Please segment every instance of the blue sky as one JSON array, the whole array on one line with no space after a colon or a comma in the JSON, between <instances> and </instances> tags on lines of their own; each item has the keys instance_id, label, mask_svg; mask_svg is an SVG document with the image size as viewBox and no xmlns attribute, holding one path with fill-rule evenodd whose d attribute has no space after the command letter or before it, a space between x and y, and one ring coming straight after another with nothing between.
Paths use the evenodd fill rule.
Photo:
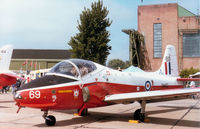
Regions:
<instances>
[{"instance_id":1,"label":"blue sky","mask_svg":"<svg viewBox=\"0 0 200 129\"><path fill-rule=\"evenodd\" d=\"M71 37L78 33L77 27L80 14L85 7L90 8L91 3L95 0L0 0L0 46L7 44L12 44L14 48L21 49L69 49L68 43ZM108 29L110 32L110 37L111 41L108 43L113 47L107 60L118 58L124 60L124 61L129 59L129 37L120 30L124 29L137 29L137 9L138 5L144 5L166 3L177 3L197 15L197 10L200 6L200 0L143 0L143 4L140 0L104 0L104 6L106 6L109 11L108 17L113 21L112 25Z\"/></svg>"}]
</instances>

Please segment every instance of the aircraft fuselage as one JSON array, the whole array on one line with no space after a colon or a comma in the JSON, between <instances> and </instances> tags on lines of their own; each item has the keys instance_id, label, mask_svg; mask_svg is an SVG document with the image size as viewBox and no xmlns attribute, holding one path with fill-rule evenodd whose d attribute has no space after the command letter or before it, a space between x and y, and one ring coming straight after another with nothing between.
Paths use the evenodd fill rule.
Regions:
<instances>
[{"instance_id":1,"label":"aircraft fuselage","mask_svg":"<svg viewBox=\"0 0 200 129\"><path fill-rule=\"evenodd\" d=\"M99 65L98 65L96 70L84 76L73 80L73 81L65 83L52 85L48 85L44 84L45 86L36 87L23 89L18 91L18 93L23 98L19 99L16 99L18 106L25 107L39 108L44 110L51 109L79 109L85 104L89 108L109 105L111 103L103 102L106 95L118 94L122 93L150 91L155 90L159 90L172 89L183 88L183 83L175 81L178 78L163 75L159 75L155 73L147 72L122 72L115 70ZM54 81L51 76L64 78L68 78L68 76L64 76L59 74L48 74L46 77L47 79L49 75L50 80ZM39 81L43 81L41 77Z\"/></svg>"}]
</instances>

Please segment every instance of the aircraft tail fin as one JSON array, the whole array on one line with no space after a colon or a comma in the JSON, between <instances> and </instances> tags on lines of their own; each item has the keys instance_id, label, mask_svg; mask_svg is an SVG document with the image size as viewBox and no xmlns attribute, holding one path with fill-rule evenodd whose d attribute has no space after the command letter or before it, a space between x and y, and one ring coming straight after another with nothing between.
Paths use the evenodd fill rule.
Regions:
<instances>
[{"instance_id":1,"label":"aircraft tail fin","mask_svg":"<svg viewBox=\"0 0 200 129\"><path fill-rule=\"evenodd\" d=\"M178 76L178 70L177 59L175 47L172 45L167 45L163 59L160 69L157 71L159 74L165 75Z\"/></svg>"},{"instance_id":2,"label":"aircraft tail fin","mask_svg":"<svg viewBox=\"0 0 200 129\"><path fill-rule=\"evenodd\" d=\"M0 69L1 73L2 71L6 71L9 70L10 63L13 50L13 46L11 45L6 45L0 48Z\"/></svg>"}]
</instances>

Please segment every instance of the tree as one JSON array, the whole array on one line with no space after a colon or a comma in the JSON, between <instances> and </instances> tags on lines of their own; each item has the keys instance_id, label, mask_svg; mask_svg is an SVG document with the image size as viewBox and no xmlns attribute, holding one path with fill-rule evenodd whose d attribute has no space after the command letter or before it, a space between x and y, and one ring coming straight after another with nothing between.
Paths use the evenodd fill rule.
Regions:
<instances>
[{"instance_id":1,"label":"tree","mask_svg":"<svg viewBox=\"0 0 200 129\"><path fill-rule=\"evenodd\" d=\"M130 65L129 61L127 61L125 62L119 59L113 59L108 62L108 67L115 69L118 69L120 67L122 69L124 69L130 66Z\"/></svg>"},{"instance_id":2,"label":"tree","mask_svg":"<svg viewBox=\"0 0 200 129\"><path fill-rule=\"evenodd\" d=\"M188 75L194 74L200 71L200 69L196 69L192 67L188 69L188 68L182 70L180 73L181 78L188 78L190 76Z\"/></svg>"},{"instance_id":3,"label":"tree","mask_svg":"<svg viewBox=\"0 0 200 129\"><path fill-rule=\"evenodd\" d=\"M107 18L106 18L109 12L106 7L103 7L103 1L99 1L97 2L92 3L91 8L92 9L86 8L88 9L84 8L84 10L80 16L80 23L77 28L78 28L79 32L73 37L71 37L71 39L68 44L73 48L70 50L72 54L72 58L80 58L94 61L101 64L105 64L107 57L110 53L109 54L109 50L111 50L111 46L108 45L110 33L105 29L111 25L111 21Z\"/></svg>"}]
</instances>

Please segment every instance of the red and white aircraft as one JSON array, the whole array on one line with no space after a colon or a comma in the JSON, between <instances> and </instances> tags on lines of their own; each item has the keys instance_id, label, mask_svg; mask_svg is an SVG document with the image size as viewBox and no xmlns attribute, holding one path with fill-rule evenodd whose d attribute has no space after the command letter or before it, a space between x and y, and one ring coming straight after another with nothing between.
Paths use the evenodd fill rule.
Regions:
<instances>
[{"instance_id":1,"label":"red and white aircraft","mask_svg":"<svg viewBox=\"0 0 200 129\"><path fill-rule=\"evenodd\" d=\"M48 116L48 110L58 110L78 109L79 115L83 115L87 113L87 109L90 108L105 106L118 103L125 103L123 104L132 103L137 100L141 105L141 109L136 110L134 114L134 118L144 122L145 114L145 106L147 102L162 101L165 99L173 99L179 97L183 97L200 92L200 88L190 89L185 89L182 81L190 80L188 79L180 79L178 76L178 70L177 65L175 48L169 44L166 49L163 61L161 67L158 71L154 72L122 72L115 70L109 68L90 61L79 59L73 59L65 60L55 65L44 77L34 80L27 84L21 86L14 97L16 103L19 107L19 110L22 107L28 107L40 109L45 112L43 116L47 125L54 125L56 121L55 117L51 115ZM200 80L200 79L190 79L191 80Z\"/></svg>"},{"instance_id":2,"label":"red and white aircraft","mask_svg":"<svg viewBox=\"0 0 200 129\"><path fill-rule=\"evenodd\" d=\"M1 48L0 49L0 89L1 89L5 86L11 85L16 83L16 79L21 77L18 76L14 73L10 71L9 70L10 62L13 50L13 47L10 45L6 45Z\"/></svg>"}]
</instances>

